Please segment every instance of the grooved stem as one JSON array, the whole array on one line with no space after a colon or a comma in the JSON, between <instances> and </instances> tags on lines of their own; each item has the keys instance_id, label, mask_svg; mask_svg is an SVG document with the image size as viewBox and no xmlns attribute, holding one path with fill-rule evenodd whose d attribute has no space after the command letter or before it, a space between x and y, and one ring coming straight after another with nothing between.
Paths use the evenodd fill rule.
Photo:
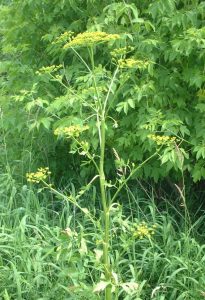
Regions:
<instances>
[{"instance_id":1,"label":"grooved stem","mask_svg":"<svg viewBox=\"0 0 205 300\"><path fill-rule=\"evenodd\" d=\"M109 209L106 197L105 182L104 166L105 146L105 121L104 116L102 116L101 123L100 134L101 132L101 139L100 160L100 182L101 198L103 209L104 229L105 229L103 245L103 259L105 271L105 279L106 281L110 281L110 271L109 250L109 240L110 222ZM105 300L112 300L111 287L112 286L108 285L105 290Z\"/></svg>"}]
</instances>

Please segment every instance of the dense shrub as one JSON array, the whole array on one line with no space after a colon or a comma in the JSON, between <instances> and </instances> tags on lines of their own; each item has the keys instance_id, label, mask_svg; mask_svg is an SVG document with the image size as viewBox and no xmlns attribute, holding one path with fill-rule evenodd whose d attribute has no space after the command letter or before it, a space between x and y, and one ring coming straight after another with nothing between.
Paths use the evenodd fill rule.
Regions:
<instances>
[{"instance_id":1,"label":"dense shrub","mask_svg":"<svg viewBox=\"0 0 205 300\"><path fill-rule=\"evenodd\" d=\"M64 75L71 88L78 89L78 83L85 83L80 87L85 89L89 87L89 79L85 74L80 61L68 51L64 51L52 43L58 35L66 31L73 31L77 33L87 31L105 31L113 33L119 33L123 37L116 47L133 47L126 57L134 57L145 63L127 79L126 74L122 75L125 82L123 89L119 90L117 84L114 89L115 105L111 108L119 127L114 132L110 130L109 135L108 150L114 146L123 158L136 162L140 161L155 150L155 144L146 137L150 134L172 135L181 140L177 147L166 148L162 154L162 160L154 162L143 169L141 175L152 178L156 181L169 174L181 174L181 166L184 172L191 173L195 182L205 176L204 159L205 155L204 140L204 47L205 43L204 20L204 1L159 0L149 1L83 1L24 1L1 1L1 105L4 115L4 127L7 133L8 143L13 143L11 157L17 160L22 156L22 148L28 153L32 143L32 154L28 155L25 160L39 161L48 159L55 165L57 145L49 131L60 122L67 122L67 118L73 117L81 108L77 104L73 105L72 97L63 87L59 87L55 82L49 81L47 77L41 78L35 72L43 66L64 64ZM101 86L106 86L106 80L103 74L112 71L111 56L106 47L96 48L95 53ZM97 147L94 135L92 143ZM180 165L183 155L183 166ZM87 59L85 51L83 58Z\"/></svg>"}]
</instances>

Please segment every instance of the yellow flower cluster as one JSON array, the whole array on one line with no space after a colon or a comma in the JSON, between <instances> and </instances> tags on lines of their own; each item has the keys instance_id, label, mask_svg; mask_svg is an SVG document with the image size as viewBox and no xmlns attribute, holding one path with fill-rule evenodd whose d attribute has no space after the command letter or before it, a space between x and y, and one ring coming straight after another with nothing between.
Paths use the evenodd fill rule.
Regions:
<instances>
[{"instance_id":1,"label":"yellow flower cluster","mask_svg":"<svg viewBox=\"0 0 205 300\"><path fill-rule=\"evenodd\" d=\"M99 31L95 32L88 32L80 33L70 41L64 45L64 49L71 48L69 47L83 46L87 46L92 45L98 43L107 42L121 38L120 37L120 35L116 34L109 34L105 32L102 32Z\"/></svg>"},{"instance_id":2,"label":"yellow flower cluster","mask_svg":"<svg viewBox=\"0 0 205 300\"><path fill-rule=\"evenodd\" d=\"M67 31L65 32L55 39L52 43L52 44L56 44L66 42L71 39L74 33L75 32L69 31Z\"/></svg>"},{"instance_id":3,"label":"yellow flower cluster","mask_svg":"<svg viewBox=\"0 0 205 300\"><path fill-rule=\"evenodd\" d=\"M52 173L50 172L48 167L44 167L46 168L39 168L38 167L37 172L35 172L27 173L26 176L28 182L38 183L43 180L47 180L45 179Z\"/></svg>"},{"instance_id":4,"label":"yellow flower cluster","mask_svg":"<svg viewBox=\"0 0 205 300\"><path fill-rule=\"evenodd\" d=\"M65 135L67 137L79 137L80 133L81 133L86 130L89 129L89 126L87 125L82 126L77 124L78 125L72 125L68 127L63 127L57 128L54 132L55 135Z\"/></svg>"},{"instance_id":5,"label":"yellow flower cluster","mask_svg":"<svg viewBox=\"0 0 205 300\"><path fill-rule=\"evenodd\" d=\"M166 136L165 135L163 136L151 134L147 136L149 137L147 138L149 138L157 143L157 145L170 144L171 144L176 141L176 137Z\"/></svg>"},{"instance_id":6,"label":"yellow flower cluster","mask_svg":"<svg viewBox=\"0 0 205 300\"><path fill-rule=\"evenodd\" d=\"M86 151L89 149L89 143L86 141L82 141L81 144L83 150Z\"/></svg>"},{"instance_id":7,"label":"yellow flower cluster","mask_svg":"<svg viewBox=\"0 0 205 300\"><path fill-rule=\"evenodd\" d=\"M150 237L154 234L157 227L157 225L155 224L150 227L144 222L141 223L137 225L136 224L136 228L134 232L134 237L137 238L141 239L146 238L152 238Z\"/></svg>"},{"instance_id":8,"label":"yellow flower cluster","mask_svg":"<svg viewBox=\"0 0 205 300\"><path fill-rule=\"evenodd\" d=\"M50 65L52 66L43 67L39 69L36 73L38 75L43 74L47 74L58 71L60 69L64 66L60 65Z\"/></svg>"},{"instance_id":9,"label":"yellow flower cluster","mask_svg":"<svg viewBox=\"0 0 205 300\"><path fill-rule=\"evenodd\" d=\"M146 69L148 67L149 63L148 61L138 60L131 58L127 58L129 59L120 59L118 60L118 64L120 68L131 68Z\"/></svg>"},{"instance_id":10,"label":"yellow flower cluster","mask_svg":"<svg viewBox=\"0 0 205 300\"><path fill-rule=\"evenodd\" d=\"M55 78L57 81L62 81L63 77L62 75L57 74L56 73Z\"/></svg>"},{"instance_id":11,"label":"yellow flower cluster","mask_svg":"<svg viewBox=\"0 0 205 300\"><path fill-rule=\"evenodd\" d=\"M117 48L112 51L111 50L111 54L113 57L122 56L128 53L129 52L134 50L134 47L128 46L129 47Z\"/></svg>"}]
</instances>

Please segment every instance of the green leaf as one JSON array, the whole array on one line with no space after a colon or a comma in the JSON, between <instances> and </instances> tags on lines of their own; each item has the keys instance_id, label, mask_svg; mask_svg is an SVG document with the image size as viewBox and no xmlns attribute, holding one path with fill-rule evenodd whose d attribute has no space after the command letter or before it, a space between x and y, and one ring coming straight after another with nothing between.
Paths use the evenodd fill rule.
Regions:
<instances>
[{"instance_id":1,"label":"green leaf","mask_svg":"<svg viewBox=\"0 0 205 300\"><path fill-rule=\"evenodd\" d=\"M131 108L135 108L135 104L133 100L133 99L128 98L130 99L127 100L129 105Z\"/></svg>"},{"instance_id":2,"label":"green leaf","mask_svg":"<svg viewBox=\"0 0 205 300\"><path fill-rule=\"evenodd\" d=\"M38 121L39 125L42 124L46 129L50 129L51 122L54 120L50 117L44 117L46 118L42 118Z\"/></svg>"}]
</instances>

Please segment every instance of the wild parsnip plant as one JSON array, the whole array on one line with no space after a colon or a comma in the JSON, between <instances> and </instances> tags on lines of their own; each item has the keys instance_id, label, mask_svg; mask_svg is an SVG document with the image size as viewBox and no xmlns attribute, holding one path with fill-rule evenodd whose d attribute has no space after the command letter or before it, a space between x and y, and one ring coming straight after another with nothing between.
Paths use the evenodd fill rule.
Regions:
<instances>
[{"instance_id":1,"label":"wild parsnip plant","mask_svg":"<svg viewBox=\"0 0 205 300\"><path fill-rule=\"evenodd\" d=\"M73 149L81 155L86 157L95 167L96 174L93 178L77 195L66 197L46 183L45 179L49 173L47 169L41 168L35 173L26 174L29 182L43 182L45 186L51 190L56 194L65 198L76 206L88 216L93 222L97 222L87 208L79 206L79 200L96 181L99 178L101 204L103 209L103 214L101 220L101 226L104 233L102 242L103 270L100 281L95 288L93 292L98 292L105 291L105 299L109 300L113 299L112 294L116 295L116 287L118 284L118 276L113 269L113 263L110 258L111 238L111 234L112 228L110 220L112 212L117 204L118 195L128 182L142 166L150 161L153 157L157 156L157 151L143 162L136 166L128 162L127 164L123 163L115 149L114 152L118 165L118 169L122 172L113 182L106 177L105 172L106 134L110 129L110 119L114 128L117 127L117 122L114 118L111 108L117 105L115 97L119 90L123 89L124 83L138 70L146 70L149 64L149 62L133 58L126 59L127 52L126 48L120 49L116 49L114 53L121 53L120 58L114 55L112 73L106 71L106 67L102 67L99 73L99 66L95 66L95 55L97 55L98 47L105 43L114 43L121 39L120 35L101 32L86 32L73 37L72 38L70 32L63 34L52 43L56 45L62 44L62 49L72 51L75 56L79 59L85 69L85 74L83 80L87 82L88 88L93 93L87 98L83 99L82 94L87 92L79 81L78 90L74 90L72 86L66 85L66 77L63 70L58 74L56 72L60 70L59 66L51 66L43 68L36 73L44 75L45 73L54 81L59 83L67 92L68 102L71 95L75 97L78 102L80 101L80 111L76 114L77 122L75 118L70 119L71 124L68 126L60 126L55 129L54 134L65 139L70 139L73 143ZM133 235L141 237L146 236L150 238L153 231L149 229L146 225L139 226L135 234ZM120 285L122 289L127 290L128 294L138 288L138 283L134 282L125 282ZM92 134L88 132L92 130L97 138L97 146L94 150L92 143ZM85 61L83 55L80 54L82 48L86 48L90 61ZM126 71L126 78L124 78L124 68ZM77 104L73 103L74 111Z\"/></svg>"}]
</instances>

